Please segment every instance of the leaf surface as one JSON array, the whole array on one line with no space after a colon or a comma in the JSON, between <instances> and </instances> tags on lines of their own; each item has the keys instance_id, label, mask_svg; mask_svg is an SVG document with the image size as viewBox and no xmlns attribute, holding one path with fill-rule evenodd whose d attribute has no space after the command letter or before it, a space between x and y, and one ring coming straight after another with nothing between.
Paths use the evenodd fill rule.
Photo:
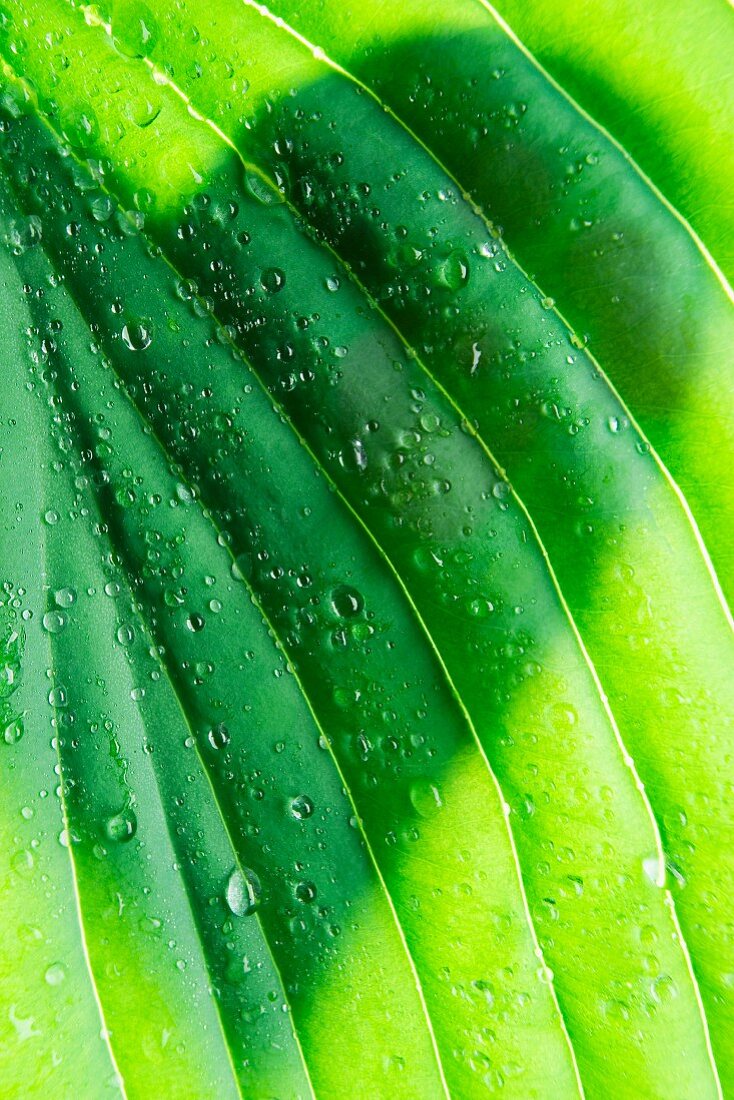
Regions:
<instances>
[{"instance_id":1,"label":"leaf surface","mask_svg":"<svg viewBox=\"0 0 734 1100\"><path fill-rule=\"evenodd\" d=\"M26 558L10 569L9 625L26 611L33 661L33 719L52 730L66 863L64 924L79 1011L104 1028L98 1056L109 1080L144 1096L156 1080L190 1095L483 1095L604 1095L614 1065L616 1095L716 1096L730 1068L730 820L731 622L689 513L619 396L434 157L367 93L255 8L221 4L222 22L193 3L156 11L174 33L158 34L150 13L122 4L108 27L63 3L25 0L23 33L6 41L3 226L15 265L5 280L4 316L26 316L27 345L12 353L26 415L4 419L10 470L26 448L35 470L31 510L19 486ZM233 28L247 56L230 54Z\"/></svg>"}]
</instances>

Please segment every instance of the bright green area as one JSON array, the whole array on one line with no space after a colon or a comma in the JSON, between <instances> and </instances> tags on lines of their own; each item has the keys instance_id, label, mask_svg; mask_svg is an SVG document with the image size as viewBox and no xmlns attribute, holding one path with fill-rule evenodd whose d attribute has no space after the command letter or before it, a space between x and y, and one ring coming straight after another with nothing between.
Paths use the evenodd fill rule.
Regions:
<instances>
[{"instance_id":1,"label":"bright green area","mask_svg":"<svg viewBox=\"0 0 734 1100\"><path fill-rule=\"evenodd\" d=\"M730 280L734 279L734 207L726 195L734 168L734 151L730 137L734 123L734 76L730 62L734 46L734 14L727 0L680 0L674 6L655 0L640 5L627 0L587 0L572 7L558 0L540 0L528 5L517 0L500 0L496 7L539 61L596 120L606 127L649 175L668 201L690 222Z\"/></svg>"}]
</instances>

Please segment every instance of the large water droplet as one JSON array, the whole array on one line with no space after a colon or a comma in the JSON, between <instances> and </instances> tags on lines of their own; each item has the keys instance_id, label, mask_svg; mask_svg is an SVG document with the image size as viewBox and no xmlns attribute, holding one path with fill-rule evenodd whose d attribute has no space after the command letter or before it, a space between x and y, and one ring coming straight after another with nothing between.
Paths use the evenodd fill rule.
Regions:
<instances>
[{"instance_id":1,"label":"large water droplet","mask_svg":"<svg viewBox=\"0 0 734 1100\"><path fill-rule=\"evenodd\" d=\"M207 736L211 747L217 750L225 747L230 741L230 735L226 725L224 723L220 723L210 729Z\"/></svg>"},{"instance_id":2,"label":"large water droplet","mask_svg":"<svg viewBox=\"0 0 734 1100\"><path fill-rule=\"evenodd\" d=\"M261 274L260 279L261 285L265 291L271 294L277 293L285 285L286 279L285 273L281 269L275 268L265 269Z\"/></svg>"},{"instance_id":3,"label":"large water droplet","mask_svg":"<svg viewBox=\"0 0 734 1100\"><path fill-rule=\"evenodd\" d=\"M133 838L137 830L137 819L135 814L131 807L125 807L122 811L114 815L108 819L105 825L105 832L109 840L116 842L127 842Z\"/></svg>"},{"instance_id":4,"label":"large water droplet","mask_svg":"<svg viewBox=\"0 0 734 1100\"><path fill-rule=\"evenodd\" d=\"M442 286L451 290L458 290L468 282L469 276L469 267L466 255L454 249L445 259L440 262L435 270L434 280L437 286Z\"/></svg>"},{"instance_id":5,"label":"large water droplet","mask_svg":"<svg viewBox=\"0 0 734 1100\"><path fill-rule=\"evenodd\" d=\"M138 351L147 349L150 346L152 339L151 333L147 323L137 321L126 323L122 330L122 339L128 349L132 351Z\"/></svg>"},{"instance_id":6,"label":"large water droplet","mask_svg":"<svg viewBox=\"0 0 734 1100\"><path fill-rule=\"evenodd\" d=\"M255 199L265 205L273 205L285 202L285 197L278 189L274 187L265 179L256 173L249 170L245 176L245 182L248 189Z\"/></svg>"},{"instance_id":7,"label":"large water droplet","mask_svg":"<svg viewBox=\"0 0 734 1100\"><path fill-rule=\"evenodd\" d=\"M426 779L421 779L412 784L410 791L411 803L420 816L427 818L434 817L443 808L443 802L438 786Z\"/></svg>"},{"instance_id":8,"label":"large water droplet","mask_svg":"<svg viewBox=\"0 0 734 1100\"><path fill-rule=\"evenodd\" d=\"M11 719L7 723L4 728L2 737L4 742L9 745L17 744L24 737L24 728L23 717L19 715Z\"/></svg>"},{"instance_id":9,"label":"large water droplet","mask_svg":"<svg viewBox=\"0 0 734 1100\"><path fill-rule=\"evenodd\" d=\"M314 810L314 805L310 798L305 795L300 795L293 799L291 803L291 812L294 818L299 820L303 820L311 816Z\"/></svg>"},{"instance_id":10,"label":"large water droplet","mask_svg":"<svg viewBox=\"0 0 734 1100\"><path fill-rule=\"evenodd\" d=\"M43 627L48 633L55 634L59 634L66 626L68 619L67 615L61 611L57 610L52 610L45 613L42 620Z\"/></svg>"},{"instance_id":11,"label":"large water droplet","mask_svg":"<svg viewBox=\"0 0 734 1100\"><path fill-rule=\"evenodd\" d=\"M237 916L244 916L252 914L259 906L262 892L259 878L250 868L241 868L233 871L227 883L225 896L227 904L232 913Z\"/></svg>"},{"instance_id":12,"label":"large water droplet","mask_svg":"<svg viewBox=\"0 0 734 1100\"><path fill-rule=\"evenodd\" d=\"M341 585L333 590L331 600L335 612L341 617L352 617L360 613L365 605L362 596L354 587L346 585Z\"/></svg>"}]
</instances>

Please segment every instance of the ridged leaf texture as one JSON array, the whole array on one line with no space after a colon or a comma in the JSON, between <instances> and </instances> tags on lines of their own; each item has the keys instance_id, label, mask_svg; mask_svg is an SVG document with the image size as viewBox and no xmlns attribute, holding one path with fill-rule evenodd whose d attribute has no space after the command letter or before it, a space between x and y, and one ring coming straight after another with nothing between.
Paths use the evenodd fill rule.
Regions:
<instances>
[{"instance_id":1,"label":"ridged leaf texture","mask_svg":"<svg viewBox=\"0 0 734 1100\"><path fill-rule=\"evenodd\" d=\"M729 206L720 199L731 176L733 14L722 2L629 4L418 2L184 0L18 1L0 10L0 325L0 649L2 881L0 1092L9 1097L371 1098L711 1098L734 1094L734 650L728 601L734 594L734 388Z\"/></svg>"}]
</instances>

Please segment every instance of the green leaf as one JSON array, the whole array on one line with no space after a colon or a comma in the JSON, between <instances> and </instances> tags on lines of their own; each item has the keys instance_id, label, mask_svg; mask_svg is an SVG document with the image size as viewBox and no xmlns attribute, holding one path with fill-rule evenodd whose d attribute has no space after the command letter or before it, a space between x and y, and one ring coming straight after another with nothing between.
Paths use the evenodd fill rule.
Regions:
<instances>
[{"instance_id":1,"label":"green leaf","mask_svg":"<svg viewBox=\"0 0 734 1100\"><path fill-rule=\"evenodd\" d=\"M636 1096L716 1097L734 1076L732 972L732 622L698 526L721 569L731 539L725 492L713 479L728 412L701 447L700 410L730 317L728 302L688 232L605 135L593 130L605 176L585 185L607 226L651 220L605 258L603 295L589 244L551 302L541 272L566 263L567 229L551 230L519 196L506 227L510 253L480 209L512 199L512 177L532 152L552 175L559 167L518 118L501 172L469 153L476 107L413 95L423 65L458 90L482 54L504 49L553 143L567 130L583 149L594 126L539 72L483 8L457 3L427 29L416 10L365 11L351 42L337 19L327 43L396 113L269 13L229 0L75 10L63 0L23 0L23 20L3 27L2 317L11 367L1 398L4 721L7 940L0 965L13 1002L0 1055L10 1091L65 1090L81 1077L101 1094L221 1096L606 1096ZM650 351L650 391L631 385L632 346L608 285L654 312L639 355ZM665 310L685 311L696 292L700 328L681 383L684 324L662 337ZM706 493L688 501L668 471L674 459L693 485L706 468ZM563 321L575 308L593 330L599 362ZM660 298L661 255L680 257ZM368 21L390 46L379 54L365 39ZM658 439L649 413L664 394Z\"/></svg>"}]
</instances>

